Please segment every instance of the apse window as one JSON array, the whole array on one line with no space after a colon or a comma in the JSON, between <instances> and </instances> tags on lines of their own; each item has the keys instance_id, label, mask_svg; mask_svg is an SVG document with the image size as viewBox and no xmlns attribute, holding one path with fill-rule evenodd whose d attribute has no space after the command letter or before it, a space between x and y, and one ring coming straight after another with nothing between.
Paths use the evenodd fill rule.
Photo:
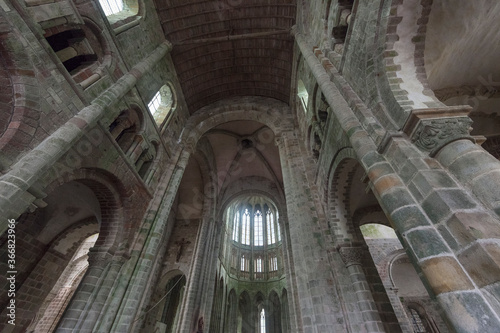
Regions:
<instances>
[{"instance_id":1,"label":"apse window","mask_svg":"<svg viewBox=\"0 0 500 333\"><path fill-rule=\"evenodd\" d=\"M254 228L255 246L262 246L264 245L263 224L262 215L261 213L258 209L254 217Z\"/></svg>"},{"instance_id":2,"label":"apse window","mask_svg":"<svg viewBox=\"0 0 500 333\"><path fill-rule=\"evenodd\" d=\"M273 214L271 211L272 210L268 210L266 214L267 229L267 233L268 245L270 245L276 243L276 238L274 225L274 221Z\"/></svg>"},{"instance_id":3,"label":"apse window","mask_svg":"<svg viewBox=\"0 0 500 333\"><path fill-rule=\"evenodd\" d=\"M265 315L265 311L266 310L262 309L260 315L260 333L266 333L266 324Z\"/></svg>"},{"instance_id":4,"label":"apse window","mask_svg":"<svg viewBox=\"0 0 500 333\"><path fill-rule=\"evenodd\" d=\"M255 261L255 270L258 274L259 273L263 272L262 262L262 258L257 258Z\"/></svg>"},{"instance_id":5,"label":"apse window","mask_svg":"<svg viewBox=\"0 0 500 333\"><path fill-rule=\"evenodd\" d=\"M245 245L250 245L250 215L248 211L248 209L246 209L244 215L243 213L242 226L242 230L241 243Z\"/></svg>"},{"instance_id":6,"label":"apse window","mask_svg":"<svg viewBox=\"0 0 500 333\"><path fill-rule=\"evenodd\" d=\"M154 119L156 124L160 127L175 108L175 95L173 90L171 86L168 84L161 87L159 91L155 94L148 104L148 108Z\"/></svg>"},{"instance_id":7,"label":"apse window","mask_svg":"<svg viewBox=\"0 0 500 333\"><path fill-rule=\"evenodd\" d=\"M243 255L242 254L241 261L240 266L241 264L240 270L243 272L248 272L249 270L249 260Z\"/></svg>"},{"instance_id":8,"label":"apse window","mask_svg":"<svg viewBox=\"0 0 500 333\"><path fill-rule=\"evenodd\" d=\"M270 269L268 270L273 271L277 271L278 269L278 262L277 257L271 257L270 260Z\"/></svg>"}]
</instances>

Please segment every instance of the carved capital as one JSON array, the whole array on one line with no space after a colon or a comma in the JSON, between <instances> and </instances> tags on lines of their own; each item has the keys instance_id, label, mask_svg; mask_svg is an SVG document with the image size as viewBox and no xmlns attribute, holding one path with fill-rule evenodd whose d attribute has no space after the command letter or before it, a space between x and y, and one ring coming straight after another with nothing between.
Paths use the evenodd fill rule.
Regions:
<instances>
[{"instance_id":1,"label":"carved capital","mask_svg":"<svg viewBox=\"0 0 500 333\"><path fill-rule=\"evenodd\" d=\"M459 106L457 107L434 108L413 110L402 131L409 136L412 142L421 150L429 153L430 156L434 156L440 149L449 143L461 139L467 139L476 142L470 135L472 121L468 116L472 108L468 106Z\"/></svg>"},{"instance_id":2,"label":"carved capital","mask_svg":"<svg viewBox=\"0 0 500 333\"><path fill-rule=\"evenodd\" d=\"M344 262L345 266L348 267L352 265L361 265L363 256L363 249L360 247L339 247L338 250L339 253L343 262Z\"/></svg>"}]
</instances>

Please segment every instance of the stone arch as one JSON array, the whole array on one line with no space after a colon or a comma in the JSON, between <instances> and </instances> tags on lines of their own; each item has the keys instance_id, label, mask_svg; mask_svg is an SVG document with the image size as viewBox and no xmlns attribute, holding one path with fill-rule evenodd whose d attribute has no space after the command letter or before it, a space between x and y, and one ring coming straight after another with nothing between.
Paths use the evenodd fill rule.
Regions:
<instances>
[{"instance_id":1,"label":"stone arch","mask_svg":"<svg viewBox=\"0 0 500 333\"><path fill-rule=\"evenodd\" d=\"M44 36L52 49L75 82L85 89L107 74L107 69L112 73L114 64L109 43L100 26L89 17L82 17L83 24L77 25L62 24L45 30Z\"/></svg>"},{"instance_id":2,"label":"stone arch","mask_svg":"<svg viewBox=\"0 0 500 333\"><path fill-rule=\"evenodd\" d=\"M360 227L367 224L374 223L383 225L392 228L389 221L387 217L380 206L381 205L371 205L373 206L364 207L353 212L352 217L355 224Z\"/></svg>"},{"instance_id":3,"label":"stone arch","mask_svg":"<svg viewBox=\"0 0 500 333\"><path fill-rule=\"evenodd\" d=\"M64 255L74 252L79 244L85 239L99 232L99 225L98 221L94 218L87 218L73 224L56 236L51 242L50 248Z\"/></svg>"},{"instance_id":4,"label":"stone arch","mask_svg":"<svg viewBox=\"0 0 500 333\"><path fill-rule=\"evenodd\" d=\"M336 163L336 169L331 170L328 200L329 225L333 238L337 244L338 251L347 270L351 275L351 282L356 283L358 278L364 279L365 287L360 289L355 286L356 292L366 292L367 298L358 299L358 306L363 307L369 306L375 308L375 320L385 327L386 332L399 323L374 261L360 228L360 223L364 217L376 207L380 211L378 200L372 192L367 190L368 178L363 167L356 159L347 157L349 150L346 149L343 157ZM353 271L358 277L352 278Z\"/></svg>"},{"instance_id":5,"label":"stone arch","mask_svg":"<svg viewBox=\"0 0 500 333\"><path fill-rule=\"evenodd\" d=\"M237 316L238 310L237 297L234 287L229 292L227 298L227 307L226 311L224 328L223 332L237 332L238 320L238 314Z\"/></svg>"},{"instance_id":6,"label":"stone arch","mask_svg":"<svg viewBox=\"0 0 500 333\"><path fill-rule=\"evenodd\" d=\"M25 329L35 316L35 312L43 303L47 295L54 287L61 275L67 270L67 266L77 249L85 238L100 231L106 233L108 221L114 219L106 217L108 210L101 209L102 205L109 206L113 200L99 201L99 194L82 182L71 180L66 182L56 183L48 187L47 206L39 209L32 213L27 212L19 220L21 224L17 227L16 233L20 240L17 245L19 245L18 260L24 264L19 265L17 281L19 288L17 292L19 297L18 306L24 309L17 313L18 320L16 325ZM115 236L101 238L100 250L114 252L113 244L107 244L113 242ZM69 296L65 301L64 306L58 309L65 309ZM72 291L79 284L75 282ZM32 286L37 286L35 294ZM119 217L114 211L113 215ZM29 305L25 303L29 299ZM29 218L30 214L34 218ZM29 242L29 246L25 242Z\"/></svg>"},{"instance_id":7,"label":"stone arch","mask_svg":"<svg viewBox=\"0 0 500 333\"><path fill-rule=\"evenodd\" d=\"M29 44L23 37L21 32L10 26L2 17L0 23L4 24L9 29L1 29L0 34L0 84L2 87L0 109L0 149L2 153L0 160L0 168L4 169L21 153L28 148L34 137L42 108L39 85L35 75L35 67L29 53L25 51L25 45Z\"/></svg>"},{"instance_id":8,"label":"stone arch","mask_svg":"<svg viewBox=\"0 0 500 333\"><path fill-rule=\"evenodd\" d=\"M289 117L289 107L284 103L275 99L258 97L243 97L239 98L233 98L214 103L199 110L190 117L181 135L180 142L194 150L195 145L205 133L218 125L232 121L251 120L262 123L271 129L276 137L285 129L290 128L294 124Z\"/></svg>"},{"instance_id":9,"label":"stone arch","mask_svg":"<svg viewBox=\"0 0 500 333\"><path fill-rule=\"evenodd\" d=\"M291 326L290 309L290 305L288 299L288 293L286 288L283 288L282 291L281 295L282 313L282 318L281 318L283 333L287 333L291 332Z\"/></svg>"},{"instance_id":10,"label":"stone arch","mask_svg":"<svg viewBox=\"0 0 500 333\"><path fill-rule=\"evenodd\" d=\"M431 2L422 1L406 1L402 2L389 0L383 0L378 9L381 13L378 20L378 29L377 36L385 36L385 40L376 38L374 47L382 48L384 51L376 62L377 70L370 75L370 79L374 80L377 86L379 97L383 103L376 106L379 116L385 118L397 129L401 129L406 121L412 109L417 109L443 106L429 88L425 72L423 55L425 46L426 28Z\"/></svg>"},{"instance_id":11,"label":"stone arch","mask_svg":"<svg viewBox=\"0 0 500 333\"><path fill-rule=\"evenodd\" d=\"M332 176L329 178L328 197L329 227L337 229L337 235L338 241L343 242L347 239L352 240L358 239L360 237L356 233L350 212L349 202L345 201L345 199L348 195L349 185L352 180L353 173L359 164L356 159L348 158L344 158L337 163L336 168L332 170Z\"/></svg>"},{"instance_id":12,"label":"stone arch","mask_svg":"<svg viewBox=\"0 0 500 333\"><path fill-rule=\"evenodd\" d=\"M411 301L406 304L407 312L411 322L414 324L413 328L414 330L418 328L423 327L427 333L439 333L440 331L437 326L434 320L428 313L425 306L418 301ZM417 322L417 318L414 318L414 316L418 316L421 322Z\"/></svg>"},{"instance_id":13,"label":"stone arch","mask_svg":"<svg viewBox=\"0 0 500 333\"><path fill-rule=\"evenodd\" d=\"M97 238L97 233L84 238L78 243L73 255L64 270L60 275L50 292L43 302L39 309L35 318L36 322L34 330L37 332L52 332L52 330L60 319L64 310L67 306L71 298L88 268L87 254L89 249L93 244Z\"/></svg>"},{"instance_id":14,"label":"stone arch","mask_svg":"<svg viewBox=\"0 0 500 333\"><path fill-rule=\"evenodd\" d=\"M129 196L128 190L113 174L101 169L79 169L53 180L47 187L45 192L49 193L65 183L74 182L80 183L90 189L95 195L99 203L101 212L99 237L95 246L104 249L116 249L122 246L127 246L121 242L128 240L133 233L133 221L128 221L124 216L123 199ZM130 234L125 234L124 230L129 230Z\"/></svg>"},{"instance_id":15,"label":"stone arch","mask_svg":"<svg viewBox=\"0 0 500 333\"><path fill-rule=\"evenodd\" d=\"M157 290L157 295L162 297L158 300L156 296L152 300L159 310L156 315L156 327L159 327L171 332L175 331L175 327L178 325L180 310L181 312L186 282L186 277L182 271L176 269L168 272L163 276Z\"/></svg>"},{"instance_id":16,"label":"stone arch","mask_svg":"<svg viewBox=\"0 0 500 333\"><path fill-rule=\"evenodd\" d=\"M253 332L253 327L254 329L255 324L252 319L252 302L249 293L245 290L240 294L238 304L239 313L238 314L238 332L245 333L249 333Z\"/></svg>"},{"instance_id":17,"label":"stone arch","mask_svg":"<svg viewBox=\"0 0 500 333\"><path fill-rule=\"evenodd\" d=\"M135 136L144 131L144 124L143 113L137 105L131 105L131 107L122 111L114 121L110 124L109 129L111 135L115 140L118 144L124 153L127 154L128 150L131 146L136 138Z\"/></svg>"},{"instance_id":18,"label":"stone arch","mask_svg":"<svg viewBox=\"0 0 500 333\"><path fill-rule=\"evenodd\" d=\"M266 331L271 332L282 332L282 316L281 312L283 311L283 307L282 302L278 294L275 290L271 290L268 297L266 313Z\"/></svg>"}]
</instances>

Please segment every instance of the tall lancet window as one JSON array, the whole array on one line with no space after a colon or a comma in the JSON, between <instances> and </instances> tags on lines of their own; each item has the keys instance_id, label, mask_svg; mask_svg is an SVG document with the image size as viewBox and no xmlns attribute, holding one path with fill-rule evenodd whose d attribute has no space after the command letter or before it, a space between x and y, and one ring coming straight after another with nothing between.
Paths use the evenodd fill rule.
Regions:
<instances>
[{"instance_id":1,"label":"tall lancet window","mask_svg":"<svg viewBox=\"0 0 500 333\"><path fill-rule=\"evenodd\" d=\"M260 211L261 210L257 210L254 216L254 245L257 246L264 246L263 223L262 215Z\"/></svg>"},{"instance_id":2,"label":"tall lancet window","mask_svg":"<svg viewBox=\"0 0 500 333\"><path fill-rule=\"evenodd\" d=\"M250 214L248 210L249 209L245 209L242 220L242 228L241 243L245 245L250 245Z\"/></svg>"},{"instance_id":3,"label":"tall lancet window","mask_svg":"<svg viewBox=\"0 0 500 333\"><path fill-rule=\"evenodd\" d=\"M276 243L276 238L275 231L273 214L270 209L269 209L266 214L267 232L267 244L270 245Z\"/></svg>"},{"instance_id":4,"label":"tall lancet window","mask_svg":"<svg viewBox=\"0 0 500 333\"><path fill-rule=\"evenodd\" d=\"M276 212L277 226L277 235L278 241L281 241L281 234L279 220L278 212Z\"/></svg>"},{"instance_id":5,"label":"tall lancet window","mask_svg":"<svg viewBox=\"0 0 500 333\"><path fill-rule=\"evenodd\" d=\"M260 329L259 333L266 333L266 326L265 311L263 308L260 313Z\"/></svg>"},{"instance_id":6,"label":"tall lancet window","mask_svg":"<svg viewBox=\"0 0 500 333\"><path fill-rule=\"evenodd\" d=\"M238 212L236 212L234 216L233 227L232 239L235 241L239 241L238 237L239 235L239 219L240 213Z\"/></svg>"}]
</instances>

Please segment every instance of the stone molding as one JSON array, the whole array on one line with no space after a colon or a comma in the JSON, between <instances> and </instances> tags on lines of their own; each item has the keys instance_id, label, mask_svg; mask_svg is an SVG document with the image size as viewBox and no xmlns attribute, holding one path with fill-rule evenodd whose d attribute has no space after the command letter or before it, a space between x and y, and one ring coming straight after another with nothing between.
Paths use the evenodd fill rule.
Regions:
<instances>
[{"instance_id":1,"label":"stone molding","mask_svg":"<svg viewBox=\"0 0 500 333\"><path fill-rule=\"evenodd\" d=\"M472 121L468 116L472 108L468 106L459 106L457 107L434 108L424 109L417 109L413 110L403 129L403 131L421 151L428 152L431 157L435 155L438 151L449 143L461 139L472 140L475 144L475 139L470 134Z\"/></svg>"}]
</instances>

